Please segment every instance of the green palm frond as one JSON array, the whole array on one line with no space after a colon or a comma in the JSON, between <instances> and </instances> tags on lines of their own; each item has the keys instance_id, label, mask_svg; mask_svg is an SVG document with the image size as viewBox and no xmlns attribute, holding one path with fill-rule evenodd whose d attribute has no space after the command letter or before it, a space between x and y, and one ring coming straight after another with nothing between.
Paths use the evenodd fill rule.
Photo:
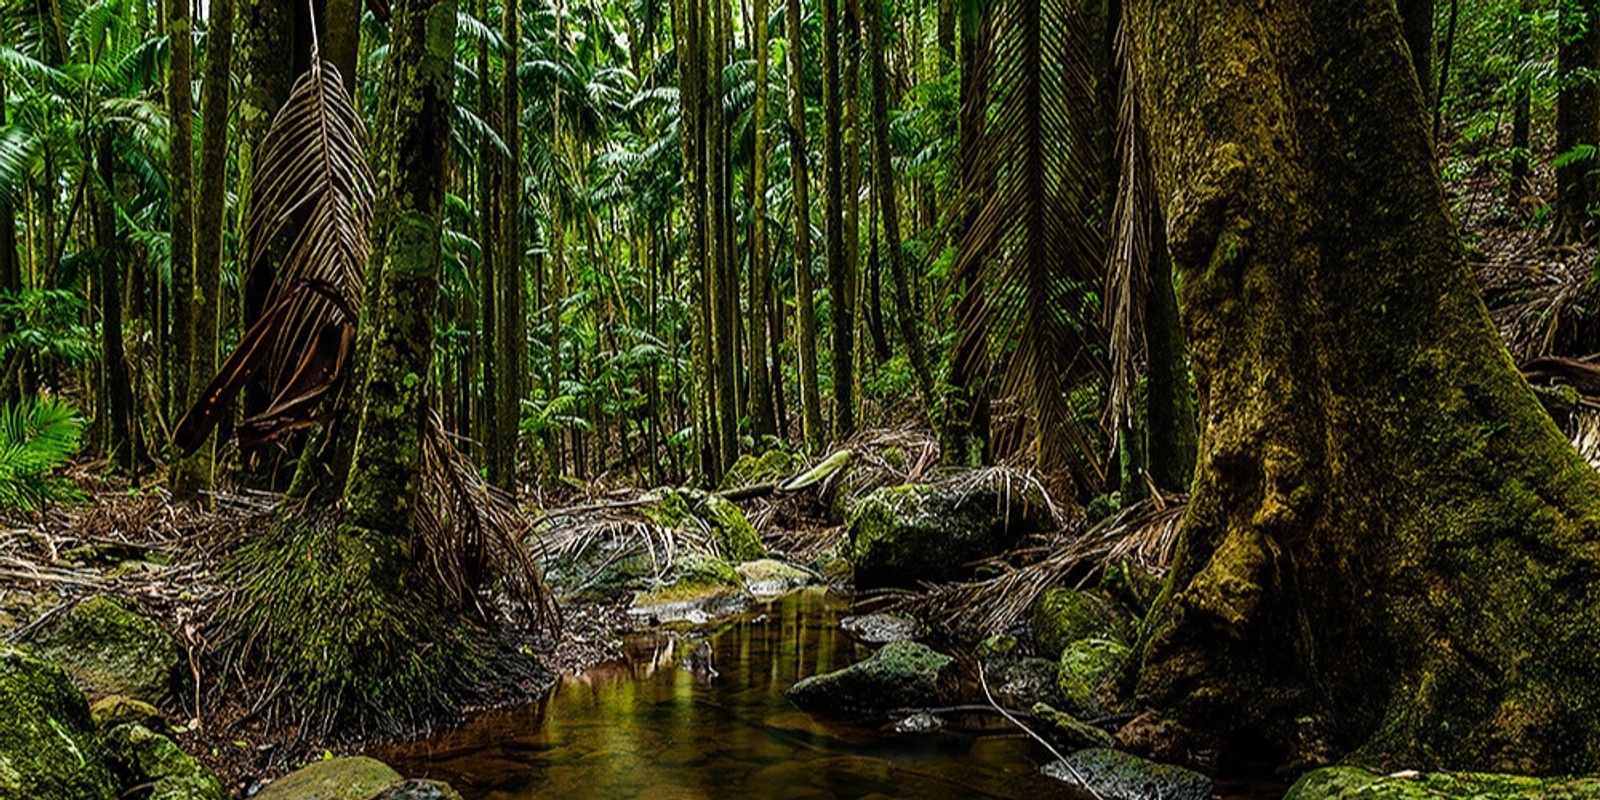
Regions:
<instances>
[{"instance_id":1,"label":"green palm frond","mask_svg":"<svg viewBox=\"0 0 1600 800\"><path fill-rule=\"evenodd\" d=\"M49 503L76 499L79 495L75 486L49 474L68 461L78 448L84 423L77 410L63 400L49 396L42 396L0 408L0 509L33 511Z\"/></svg>"},{"instance_id":2,"label":"green palm frond","mask_svg":"<svg viewBox=\"0 0 1600 800\"><path fill-rule=\"evenodd\" d=\"M962 238L956 272L986 295L961 325L986 332L1009 356L1003 379L1003 391L1024 401L1032 416L1031 431L1038 463L1045 468L1067 467L1084 484L1103 481L1106 461L1097 424L1077 411L1070 400L1075 387L1105 378L1104 336L1095 307L1104 243L1091 222L1102 160L1095 141L1098 107L1092 71L1093 42L1080 10L1064 0L1008 0L994 7L984 36L990 47L978 68L988 91L976 93L984 108L964 110L965 119L985 120L975 161L964 174L962 217L971 220Z\"/></svg>"}]
</instances>

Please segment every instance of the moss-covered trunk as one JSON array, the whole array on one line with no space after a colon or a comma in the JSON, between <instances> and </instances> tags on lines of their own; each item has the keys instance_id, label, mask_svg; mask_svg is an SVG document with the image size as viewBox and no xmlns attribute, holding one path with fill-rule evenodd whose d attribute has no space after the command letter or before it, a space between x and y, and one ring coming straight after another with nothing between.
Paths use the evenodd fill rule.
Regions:
<instances>
[{"instance_id":1,"label":"moss-covered trunk","mask_svg":"<svg viewBox=\"0 0 1600 800\"><path fill-rule=\"evenodd\" d=\"M1423 100L1412 74L1393 1L1241 3L1218 0L1129 3L1158 186L1166 207L1203 420L1198 470L1172 579L1154 614L1139 684L1142 698L1208 748L1266 739L1311 759L1352 754L1360 763L1545 772L1594 770L1600 760L1600 607L1593 587L1600 564L1600 479L1579 459L1535 401L1492 328L1471 276L1435 170Z\"/></svg>"}]
</instances>

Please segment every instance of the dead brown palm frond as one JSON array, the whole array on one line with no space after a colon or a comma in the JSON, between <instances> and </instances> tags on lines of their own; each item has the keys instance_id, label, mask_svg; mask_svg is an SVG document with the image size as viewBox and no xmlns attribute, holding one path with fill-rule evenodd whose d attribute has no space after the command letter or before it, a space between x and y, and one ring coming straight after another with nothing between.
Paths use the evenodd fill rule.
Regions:
<instances>
[{"instance_id":1,"label":"dead brown palm frond","mask_svg":"<svg viewBox=\"0 0 1600 800\"><path fill-rule=\"evenodd\" d=\"M309 420L320 401L344 374L363 293L364 272L372 247L369 239L375 184L364 154L366 130L335 67L314 55L311 67L297 82L263 138L250 187L251 205L245 233L251 255L250 272L274 269L269 259L282 257L274 276L274 306L254 324L212 383L178 427L173 442L185 453L199 447L242 384L258 367L266 366L271 400L268 410L240 424L241 439L246 445L266 441ZM272 246L287 240L286 251Z\"/></svg>"},{"instance_id":2,"label":"dead brown palm frond","mask_svg":"<svg viewBox=\"0 0 1600 800\"><path fill-rule=\"evenodd\" d=\"M645 502L641 500L548 510L532 527L543 545L547 562L574 565L582 571L564 590L567 595L580 594L601 578L608 567L625 559L641 556L648 557L654 577L662 578L680 558L686 555L718 556L718 546L714 535L704 521L693 515L686 517L682 526L670 527L658 523L639 511Z\"/></svg>"},{"instance_id":3,"label":"dead brown palm frond","mask_svg":"<svg viewBox=\"0 0 1600 800\"><path fill-rule=\"evenodd\" d=\"M1097 142L1098 102L1093 79L1094 46L1081 11L1063 0L1013 0L995 6L984 38L989 45L980 65L987 91L972 92L968 101L983 104L987 114L964 110L965 119L986 119L975 163L963 170L962 219L967 221L955 272L962 285L982 287L982 302L963 302L962 329L980 332L1008 356L1002 383L1004 393L1025 398L1032 416L1031 439L1038 446L1037 462L1048 468L1068 467L1084 485L1103 483L1107 460L1098 426L1074 408L1069 398L1074 387L1106 379L1104 334L1095 307L1094 291L1100 286L1103 241L1091 224L1103 162Z\"/></svg>"},{"instance_id":4,"label":"dead brown palm frond","mask_svg":"<svg viewBox=\"0 0 1600 800\"><path fill-rule=\"evenodd\" d=\"M1138 76L1129 53L1127 26L1118 26L1117 51L1121 80L1115 144L1119 179L1112 217L1112 242L1107 251L1105 323L1109 332L1108 354L1111 378L1108 388L1106 429L1121 431L1135 415L1135 386L1146 349L1143 311L1150 288L1153 230L1150 209L1155 200L1137 84Z\"/></svg>"},{"instance_id":5,"label":"dead brown palm frond","mask_svg":"<svg viewBox=\"0 0 1600 800\"><path fill-rule=\"evenodd\" d=\"M474 610L481 619L492 619L496 614L483 606L482 586L493 587L504 602L505 614L528 625L553 630L560 628L560 615L537 562L527 547L530 529L511 498L485 481L470 461L456 447L437 414L430 412L422 441L419 481L429 489L420 496L414 523L420 545L418 570L424 578L419 583L440 608Z\"/></svg>"},{"instance_id":6,"label":"dead brown palm frond","mask_svg":"<svg viewBox=\"0 0 1600 800\"><path fill-rule=\"evenodd\" d=\"M1004 563L994 565L1005 570L1003 574L982 581L942 585L920 595L902 599L898 606L926 618L940 620L940 626L949 633L967 636L982 636L1006 630L1028 614L1036 599L1050 587L1080 586L1110 565L1124 561L1158 575L1164 574L1172 558L1186 509L1186 497L1179 496L1162 497L1159 493L1149 500L1130 506L1037 561L1016 568Z\"/></svg>"}]
</instances>

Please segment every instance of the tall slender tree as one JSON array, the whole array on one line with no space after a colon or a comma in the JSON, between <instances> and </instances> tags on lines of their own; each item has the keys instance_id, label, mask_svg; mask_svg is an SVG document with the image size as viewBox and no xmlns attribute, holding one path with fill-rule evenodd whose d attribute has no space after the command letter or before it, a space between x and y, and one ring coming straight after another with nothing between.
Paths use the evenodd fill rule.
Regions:
<instances>
[{"instance_id":1,"label":"tall slender tree","mask_svg":"<svg viewBox=\"0 0 1600 800\"><path fill-rule=\"evenodd\" d=\"M814 451L821 447L824 435L818 374L817 326L812 275L809 176L804 96L803 21L800 0L786 0L787 68L793 234L792 248L798 331L797 356L801 407L802 437L807 449Z\"/></svg>"},{"instance_id":2,"label":"tall slender tree","mask_svg":"<svg viewBox=\"0 0 1600 800\"><path fill-rule=\"evenodd\" d=\"M166 24L169 43L169 66L166 97L171 123L169 211L170 225L169 247L172 279L172 358L169 363L170 413L174 415L194 400L189 381L196 314L191 299L194 293L194 263L192 89L192 21L190 0L166 0Z\"/></svg>"}]
</instances>

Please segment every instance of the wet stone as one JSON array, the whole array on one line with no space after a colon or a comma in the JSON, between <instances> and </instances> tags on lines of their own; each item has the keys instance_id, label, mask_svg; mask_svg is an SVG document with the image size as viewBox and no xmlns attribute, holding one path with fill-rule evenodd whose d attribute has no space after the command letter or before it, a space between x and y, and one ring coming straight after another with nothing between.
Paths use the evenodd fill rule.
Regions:
<instances>
[{"instance_id":1,"label":"wet stone","mask_svg":"<svg viewBox=\"0 0 1600 800\"><path fill-rule=\"evenodd\" d=\"M867 644L885 644L893 642L914 640L923 634L923 628L918 621L905 617L879 613L846 617L840 621L840 628L857 640Z\"/></svg>"},{"instance_id":2,"label":"wet stone","mask_svg":"<svg viewBox=\"0 0 1600 800\"><path fill-rule=\"evenodd\" d=\"M1045 775L1073 786L1090 790L1105 800L1210 800L1214 783L1207 776L1181 767L1151 761L1108 748L1089 748L1070 754L1063 759L1048 763L1040 769Z\"/></svg>"}]
</instances>

